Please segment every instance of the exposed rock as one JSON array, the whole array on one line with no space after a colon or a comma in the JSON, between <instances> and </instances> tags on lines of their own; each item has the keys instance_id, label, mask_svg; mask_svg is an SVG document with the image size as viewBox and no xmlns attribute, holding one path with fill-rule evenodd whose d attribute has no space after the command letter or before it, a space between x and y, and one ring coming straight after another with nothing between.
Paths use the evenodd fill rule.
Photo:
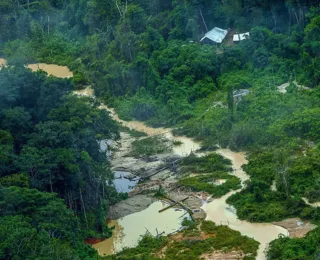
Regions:
<instances>
[{"instance_id":1,"label":"exposed rock","mask_svg":"<svg viewBox=\"0 0 320 260\"><path fill-rule=\"evenodd\" d=\"M150 157L154 159L155 160L159 160L169 163L173 163L179 161L181 158L181 156L174 154L157 154L159 155L154 155Z\"/></svg>"},{"instance_id":2,"label":"exposed rock","mask_svg":"<svg viewBox=\"0 0 320 260\"><path fill-rule=\"evenodd\" d=\"M114 142L112 145L112 148L117 151L112 155L113 159L121 158L122 157L126 156L131 149L131 145L132 143L135 139L131 137L128 133L122 132L120 134L120 138L121 138L118 142Z\"/></svg>"},{"instance_id":3,"label":"exposed rock","mask_svg":"<svg viewBox=\"0 0 320 260\"><path fill-rule=\"evenodd\" d=\"M171 190L177 182L176 172L178 171L179 163L181 156L169 153L165 154L159 154L147 157L140 158L136 158L128 156L128 152L130 152L132 141L137 140L126 133L121 133L121 140L117 144L113 144L116 151L112 156L112 169L119 171L127 171L141 178L149 177L148 181L139 183L136 185L135 189L129 192L129 199L121 202L112 207L109 214L112 219L116 219L142 210L146 208L150 205L152 200L144 194L157 191L161 185L165 190ZM199 219L205 219L205 212L201 209L202 203L195 193L182 191L175 191L170 194L170 197L175 200L181 200L189 195L189 199L185 202L186 206L194 211L194 218Z\"/></svg>"},{"instance_id":4,"label":"exposed rock","mask_svg":"<svg viewBox=\"0 0 320 260\"><path fill-rule=\"evenodd\" d=\"M289 219L286 219L282 221L278 222L273 222L274 225L277 225L282 227L288 230L289 234L290 237L295 238L299 238L303 237L310 231L316 228L316 225L312 224L308 221L302 221L301 219L297 218L293 218Z\"/></svg>"},{"instance_id":5,"label":"exposed rock","mask_svg":"<svg viewBox=\"0 0 320 260\"><path fill-rule=\"evenodd\" d=\"M144 160L131 157L120 157L122 158L113 159L112 162L112 169L115 170L128 171L132 173L141 177L145 177L152 173L153 172L158 170L162 167L164 166L164 162L160 161L146 162Z\"/></svg>"},{"instance_id":6,"label":"exposed rock","mask_svg":"<svg viewBox=\"0 0 320 260\"><path fill-rule=\"evenodd\" d=\"M197 197L195 193L191 192L177 191L172 191L167 195L174 200L179 201L187 197L189 197L185 202L184 200L184 204L188 207L194 212L193 217L196 219L205 219L206 215L204 211L201 208L203 204L202 203L201 199Z\"/></svg>"},{"instance_id":7,"label":"exposed rock","mask_svg":"<svg viewBox=\"0 0 320 260\"><path fill-rule=\"evenodd\" d=\"M171 170L167 169L165 170L164 170L151 177L150 180L156 180L171 181L175 181L175 176L173 175Z\"/></svg>"},{"instance_id":8,"label":"exposed rock","mask_svg":"<svg viewBox=\"0 0 320 260\"><path fill-rule=\"evenodd\" d=\"M147 208L151 205L153 201L152 198L145 195L137 195L126 199L128 200L121 201L115 205L111 206L108 214L108 218L115 219L121 218L128 215L138 212L139 212Z\"/></svg>"},{"instance_id":9,"label":"exposed rock","mask_svg":"<svg viewBox=\"0 0 320 260\"><path fill-rule=\"evenodd\" d=\"M135 175L142 177L147 177L158 171L160 177L156 176L153 177L152 180L165 179L170 177L172 172L176 171L178 165L177 163L181 157L177 155L171 154L161 154L148 157L136 158L127 156L131 149L131 145L135 138L132 138L129 134L125 133L121 133L121 138L120 142L116 144L113 148L117 150L112 156L111 164L114 171L128 171ZM162 172L161 169L166 167L167 165L169 169L165 169L166 171Z\"/></svg>"}]
</instances>

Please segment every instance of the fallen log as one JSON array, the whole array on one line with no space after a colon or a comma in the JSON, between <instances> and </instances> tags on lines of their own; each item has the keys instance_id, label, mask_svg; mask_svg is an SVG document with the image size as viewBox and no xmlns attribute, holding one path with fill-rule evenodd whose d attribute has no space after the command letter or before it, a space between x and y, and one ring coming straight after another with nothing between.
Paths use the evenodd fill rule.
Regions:
<instances>
[{"instance_id":1,"label":"fallen log","mask_svg":"<svg viewBox=\"0 0 320 260\"><path fill-rule=\"evenodd\" d=\"M172 204L160 210L159 209L159 213L160 213L167 210L172 207L180 203L181 202L182 202L188 199L190 197L186 197L188 198L185 198L179 202L175 202Z\"/></svg>"},{"instance_id":2,"label":"fallen log","mask_svg":"<svg viewBox=\"0 0 320 260\"><path fill-rule=\"evenodd\" d=\"M192 215L193 215L193 210L189 208L183 204L181 203L185 200L178 202L177 202L174 200L166 196L163 197L165 198L171 201L171 202L175 203L179 205L188 212L192 220L195 221Z\"/></svg>"}]
</instances>

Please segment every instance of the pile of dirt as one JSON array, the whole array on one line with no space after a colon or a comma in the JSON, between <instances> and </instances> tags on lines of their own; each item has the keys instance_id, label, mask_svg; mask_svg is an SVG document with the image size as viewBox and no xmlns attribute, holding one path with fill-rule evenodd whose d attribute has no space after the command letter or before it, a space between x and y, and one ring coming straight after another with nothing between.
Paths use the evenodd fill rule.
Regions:
<instances>
[{"instance_id":1,"label":"pile of dirt","mask_svg":"<svg viewBox=\"0 0 320 260\"><path fill-rule=\"evenodd\" d=\"M297 218L292 218L290 219L286 219L282 221L278 222L273 222L272 224L280 226L288 230L289 234L289 237L294 238L298 238L305 237L308 232L316 228L316 225L312 224L308 221L302 221L301 219Z\"/></svg>"}]
</instances>

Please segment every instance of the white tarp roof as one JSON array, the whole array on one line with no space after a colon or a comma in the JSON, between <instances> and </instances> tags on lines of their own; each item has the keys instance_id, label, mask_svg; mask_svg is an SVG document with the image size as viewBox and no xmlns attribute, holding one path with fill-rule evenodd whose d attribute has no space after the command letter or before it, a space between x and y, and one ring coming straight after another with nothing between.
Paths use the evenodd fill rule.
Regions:
<instances>
[{"instance_id":1,"label":"white tarp roof","mask_svg":"<svg viewBox=\"0 0 320 260\"><path fill-rule=\"evenodd\" d=\"M244 40L250 37L250 33L248 31L247 33L237 34L236 33L233 37L233 41L235 41L233 42L240 41Z\"/></svg>"},{"instance_id":2,"label":"white tarp roof","mask_svg":"<svg viewBox=\"0 0 320 260\"><path fill-rule=\"evenodd\" d=\"M199 41L202 41L206 38L210 39L212 41L217 43L221 43L224 39L226 36L228 32L228 30L224 30L220 28L216 27L211 30L212 31L207 32L203 38Z\"/></svg>"}]
</instances>

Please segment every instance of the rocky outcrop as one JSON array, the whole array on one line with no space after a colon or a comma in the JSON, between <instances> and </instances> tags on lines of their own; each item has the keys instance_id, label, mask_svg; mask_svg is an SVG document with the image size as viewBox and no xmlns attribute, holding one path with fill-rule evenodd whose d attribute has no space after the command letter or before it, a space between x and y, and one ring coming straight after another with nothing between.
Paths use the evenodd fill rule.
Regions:
<instances>
[{"instance_id":1,"label":"rocky outcrop","mask_svg":"<svg viewBox=\"0 0 320 260\"><path fill-rule=\"evenodd\" d=\"M147 208L152 204L153 200L152 198L145 195L137 195L132 197L131 197L126 200L120 202L115 205L110 207L110 209L108 213L108 218L113 219L118 219L123 217L134 213L139 212Z\"/></svg>"},{"instance_id":2,"label":"rocky outcrop","mask_svg":"<svg viewBox=\"0 0 320 260\"><path fill-rule=\"evenodd\" d=\"M148 157L138 158L130 157L129 154L131 150L131 144L136 139L132 137L127 133L121 133L121 138L120 142L116 143L113 148L117 150L112 156L111 164L114 171L125 171L130 172L134 175L144 178L158 172L161 179L165 176L167 177L176 170L177 162L180 158L179 156L172 154L161 154ZM153 176L152 180L160 179L155 176ZM164 169L164 172L159 170Z\"/></svg>"}]
</instances>

